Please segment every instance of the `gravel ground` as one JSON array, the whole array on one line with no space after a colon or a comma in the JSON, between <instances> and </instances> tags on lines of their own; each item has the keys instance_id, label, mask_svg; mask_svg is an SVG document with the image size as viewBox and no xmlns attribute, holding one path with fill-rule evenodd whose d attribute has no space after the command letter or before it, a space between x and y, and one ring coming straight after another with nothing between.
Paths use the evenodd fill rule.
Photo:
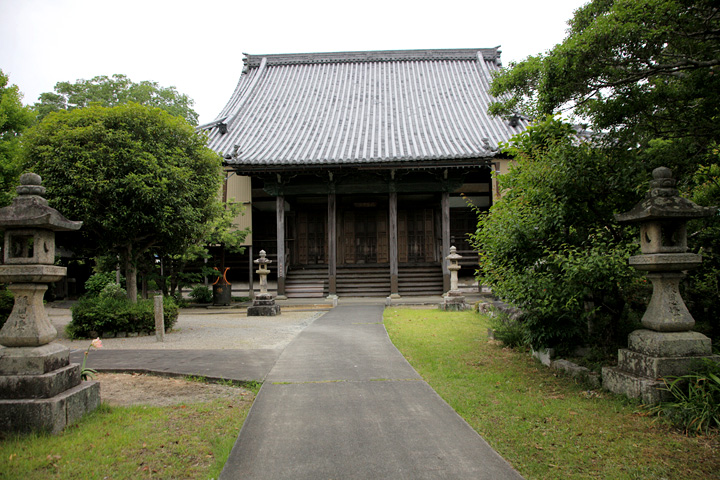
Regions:
<instances>
[{"instance_id":1,"label":"gravel ground","mask_svg":"<svg viewBox=\"0 0 720 480\"><path fill-rule=\"evenodd\" d=\"M280 315L273 317L247 317L244 310L234 309L209 310L205 309L183 309L173 330L165 335L165 342L158 342L154 336L103 339L103 349L282 349L301 331L324 313L323 311L285 311ZM49 318L58 331L57 342L73 349L86 349L89 344L88 340L69 340L63 330L71 320L70 309L49 307L47 310Z\"/></svg>"}]
</instances>

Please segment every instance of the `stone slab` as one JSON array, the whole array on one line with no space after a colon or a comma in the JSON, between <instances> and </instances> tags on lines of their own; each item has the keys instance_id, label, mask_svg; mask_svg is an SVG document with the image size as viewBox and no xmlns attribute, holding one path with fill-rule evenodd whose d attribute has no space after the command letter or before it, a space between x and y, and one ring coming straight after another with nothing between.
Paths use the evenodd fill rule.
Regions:
<instances>
[{"instance_id":1,"label":"stone slab","mask_svg":"<svg viewBox=\"0 0 720 480\"><path fill-rule=\"evenodd\" d=\"M712 346L711 339L704 335L694 331L676 332L659 332L651 330L641 329L630 333L628 337L628 349L637 352L643 353L647 355L659 357L675 357L709 355L712 354Z\"/></svg>"},{"instance_id":2,"label":"stone slab","mask_svg":"<svg viewBox=\"0 0 720 480\"><path fill-rule=\"evenodd\" d=\"M640 399L643 403L650 404L654 404L673 399L672 396L665 388L665 383L661 380L638 376L631 373L622 371L616 367L604 367L602 370L603 388L617 394L623 394L631 398Z\"/></svg>"},{"instance_id":3,"label":"stone slab","mask_svg":"<svg viewBox=\"0 0 720 480\"><path fill-rule=\"evenodd\" d=\"M254 305L247 308L247 316L278 316L281 312L281 307L278 305Z\"/></svg>"},{"instance_id":4,"label":"stone slab","mask_svg":"<svg viewBox=\"0 0 720 480\"><path fill-rule=\"evenodd\" d=\"M60 432L68 426L78 421L82 416L98 407L100 403L100 386L98 382L92 381L82 383L75 387L51 398L44 399L0 400L0 430L7 432L28 433L35 431L45 431L56 434Z\"/></svg>"},{"instance_id":5,"label":"stone slab","mask_svg":"<svg viewBox=\"0 0 720 480\"><path fill-rule=\"evenodd\" d=\"M55 342L38 347L0 347L0 375L37 375L44 374L57 369L65 367L69 364L69 348Z\"/></svg>"},{"instance_id":6,"label":"stone slab","mask_svg":"<svg viewBox=\"0 0 720 480\"><path fill-rule=\"evenodd\" d=\"M720 362L720 356L716 355L673 357L663 357L651 356L646 354L625 349L618 350L618 366L621 370L632 373L635 375L647 377L655 379L661 377L686 375L691 372L694 364L703 359L714 360Z\"/></svg>"},{"instance_id":7,"label":"stone slab","mask_svg":"<svg viewBox=\"0 0 720 480\"><path fill-rule=\"evenodd\" d=\"M67 366L41 375L0 375L0 398L5 399L22 399L45 398L53 397L80 384L81 378L80 365L76 364L71 364Z\"/></svg>"}]
</instances>

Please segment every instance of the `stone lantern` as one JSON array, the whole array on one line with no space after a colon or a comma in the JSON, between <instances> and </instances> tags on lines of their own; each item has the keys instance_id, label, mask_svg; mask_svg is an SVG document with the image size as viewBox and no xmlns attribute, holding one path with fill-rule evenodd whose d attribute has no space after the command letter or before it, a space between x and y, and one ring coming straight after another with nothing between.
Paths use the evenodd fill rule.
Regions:
<instances>
[{"instance_id":1,"label":"stone lantern","mask_svg":"<svg viewBox=\"0 0 720 480\"><path fill-rule=\"evenodd\" d=\"M14 308L0 332L0 428L7 431L49 430L56 433L99 405L99 384L95 382L81 382L79 365L69 363L69 350L61 345L52 343L58 333L49 320L43 304L43 297L48 283L60 280L66 275L66 268L55 265L55 231L70 231L79 229L83 223L68 220L56 210L50 207L42 196L45 191L39 175L28 173L20 177L21 184L17 189L18 195L10 206L0 209L0 228L5 230L3 251L4 265L0 265L0 282L8 284L8 289L13 292L15 299Z\"/></svg>"},{"instance_id":2,"label":"stone lantern","mask_svg":"<svg viewBox=\"0 0 720 480\"><path fill-rule=\"evenodd\" d=\"M612 368L603 368L603 386L616 393L622 393L649 403L656 403L663 400L665 392L660 389L664 384L660 377L688 374L693 361L699 358L720 358L711 354L711 340L698 332L691 331L695 323L680 294L679 285L686 271L697 267L701 264L702 256L687 252L687 220L713 215L718 211L716 207L701 207L679 196L670 169L661 167L654 170L650 191L644 200L627 213L616 215L618 223L639 223L641 254L629 258L630 265L639 270L646 272L653 285L653 294L642 320L643 329L632 332L629 336L628 349L620 349L618 367Z\"/></svg>"},{"instance_id":3,"label":"stone lantern","mask_svg":"<svg viewBox=\"0 0 720 480\"><path fill-rule=\"evenodd\" d=\"M450 246L450 254L445 258L448 262L448 269L450 272L451 280L450 278L451 285L450 289L444 296L440 308L444 310L458 311L467 309L467 305L465 302L465 298L459 290L458 287L458 272L461 268L459 262L463 257L457 253L457 250L455 246Z\"/></svg>"},{"instance_id":4,"label":"stone lantern","mask_svg":"<svg viewBox=\"0 0 720 480\"><path fill-rule=\"evenodd\" d=\"M260 277L260 292L255 298L252 306L248 307L247 316L275 316L279 314L281 310L279 305L276 305L274 296L267 291L267 277L270 272L268 265L273 262L266 257L266 252L262 249L259 253L260 257L253 262L259 265L256 272Z\"/></svg>"}]
</instances>

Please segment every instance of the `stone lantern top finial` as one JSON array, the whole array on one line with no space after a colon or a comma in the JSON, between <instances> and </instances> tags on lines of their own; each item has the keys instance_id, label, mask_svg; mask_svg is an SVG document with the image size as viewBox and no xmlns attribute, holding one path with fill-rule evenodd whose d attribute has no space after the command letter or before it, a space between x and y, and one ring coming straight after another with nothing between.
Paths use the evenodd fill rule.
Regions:
<instances>
[{"instance_id":1,"label":"stone lantern top finial","mask_svg":"<svg viewBox=\"0 0 720 480\"><path fill-rule=\"evenodd\" d=\"M40 175L33 173L25 173L20 176L20 185L16 189L18 195L36 195L41 196L45 194L46 188L41 186L42 179Z\"/></svg>"},{"instance_id":2,"label":"stone lantern top finial","mask_svg":"<svg viewBox=\"0 0 720 480\"><path fill-rule=\"evenodd\" d=\"M47 201L43 196L46 188L41 185L41 176L34 173L24 173L20 178L21 185L16 188L18 194L13 200L11 205L0 209L0 227L9 228L36 228L55 231L71 231L80 229L83 223L79 221L71 221L66 218L55 209L49 206Z\"/></svg>"},{"instance_id":3,"label":"stone lantern top finial","mask_svg":"<svg viewBox=\"0 0 720 480\"><path fill-rule=\"evenodd\" d=\"M658 220L686 220L714 215L717 211L717 207L708 207L698 206L693 202L680 196L678 191L675 187L676 181L672 176L671 170L666 167L658 167L652 171L653 179L650 183L650 190L644 199L628 212L615 215L615 219L620 223L634 223Z\"/></svg>"},{"instance_id":4,"label":"stone lantern top finial","mask_svg":"<svg viewBox=\"0 0 720 480\"><path fill-rule=\"evenodd\" d=\"M652 175L653 179L650 183L651 190L648 194L649 197L661 196L666 197L677 196L679 193L675 186L677 182L672 176L672 171L666 167L659 167L653 170Z\"/></svg>"}]
</instances>

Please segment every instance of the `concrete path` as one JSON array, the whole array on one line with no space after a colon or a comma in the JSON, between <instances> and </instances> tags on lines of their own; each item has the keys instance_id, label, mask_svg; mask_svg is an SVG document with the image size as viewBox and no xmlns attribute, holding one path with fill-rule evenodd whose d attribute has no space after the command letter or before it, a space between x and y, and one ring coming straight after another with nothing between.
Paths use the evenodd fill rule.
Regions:
<instances>
[{"instance_id":1,"label":"concrete path","mask_svg":"<svg viewBox=\"0 0 720 480\"><path fill-rule=\"evenodd\" d=\"M92 350L87 366L99 371L109 372L157 373L169 376L188 376L203 377L209 380L232 380L237 382L262 381L270 371L280 355L281 349L230 350ZM71 362L82 364L85 351L77 350L70 353Z\"/></svg>"},{"instance_id":2,"label":"concrete path","mask_svg":"<svg viewBox=\"0 0 720 480\"><path fill-rule=\"evenodd\" d=\"M390 342L382 322L383 307L378 305L349 305L336 307L306 328L286 347L268 374L221 475L221 479L448 479L522 479L520 475L508 464L423 381Z\"/></svg>"}]
</instances>

